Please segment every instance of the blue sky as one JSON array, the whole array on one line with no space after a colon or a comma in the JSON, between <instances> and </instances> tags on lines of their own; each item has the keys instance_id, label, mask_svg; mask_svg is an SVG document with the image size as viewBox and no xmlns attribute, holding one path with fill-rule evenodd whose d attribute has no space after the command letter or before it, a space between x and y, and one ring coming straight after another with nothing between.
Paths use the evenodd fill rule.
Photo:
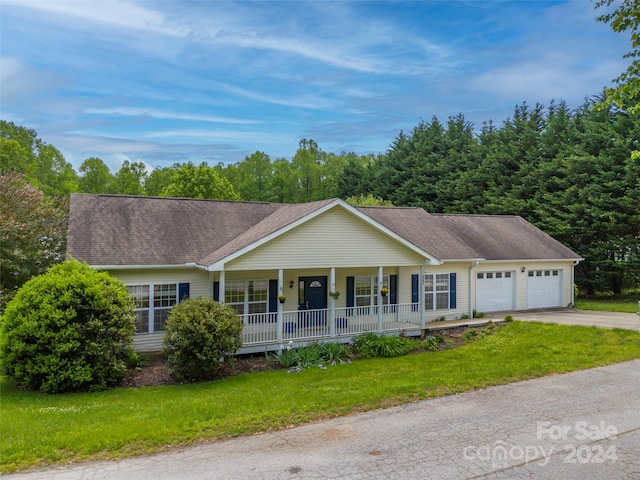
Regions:
<instances>
[{"instance_id":1,"label":"blue sky","mask_svg":"<svg viewBox=\"0 0 640 480\"><path fill-rule=\"evenodd\" d=\"M422 119L445 119L460 112L480 130L483 121L504 122L517 104L564 100L574 109L587 97L598 94L628 65L621 56L631 48L629 38L596 21L592 1L547 1L293 2L169 1L61 1L0 0L1 118L35 130L44 141L58 147L76 169L87 157L98 156L114 171L124 159L145 162L151 168L185 162L234 163L259 149L274 158L292 158L302 137L314 139L325 152L383 153L402 129L410 130Z\"/></svg>"}]
</instances>

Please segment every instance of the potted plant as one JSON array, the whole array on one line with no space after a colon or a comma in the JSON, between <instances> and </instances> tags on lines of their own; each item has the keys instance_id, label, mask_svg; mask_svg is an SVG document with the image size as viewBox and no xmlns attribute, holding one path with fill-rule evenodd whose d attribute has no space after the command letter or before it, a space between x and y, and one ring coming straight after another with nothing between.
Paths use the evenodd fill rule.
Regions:
<instances>
[{"instance_id":1,"label":"potted plant","mask_svg":"<svg viewBox=\"0 0 640 480\"><path fill-rule=\"evenodd\" d=\"M383 286L380 291L381 295L384 297L386 297L388 295L389 291L389 289L385 286Z\"/></svg>"},{"instance_id":2,"label":"potted plant","mask_svg":"<svg viewBox=\"0 0 640 480\"><path fill-rule=\"evenodd\" d=\"M286 299L286 295L283 293L281 293L278 297L278 299L281 304L285 303Z\"/></svg>"},{"instance_id":3,"label":"potted plant","mask_svg":"<svg viewBox=\"0 0 640 480\"><path fill-rule=\"evenodd\" d=\"M334 292L330 292L329 294L332 298L337 299L339 298L340 294L340 292L336 291Z\"/></svg>"}]
</instances>

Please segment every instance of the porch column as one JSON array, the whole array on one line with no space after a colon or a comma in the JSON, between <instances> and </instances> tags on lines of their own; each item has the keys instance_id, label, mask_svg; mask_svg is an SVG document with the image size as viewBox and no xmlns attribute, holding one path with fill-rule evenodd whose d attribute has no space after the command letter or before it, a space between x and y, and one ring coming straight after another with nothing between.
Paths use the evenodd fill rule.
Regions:
<instances>
[{"instance_id":1,"label":"porch column","mask_svg":"<svg viewBox=\"0 0 640 480\"><path fill-rule=\"evenodd\" d=\"M425 309L424 281L425 269L424 265L420 265L420 272L418 292L419 301L420 319L421 328L425 327L426 320Z\"/></svg>"},{"instance_id":2,"label":"porch column","mask_svg":"<svg viewBox=\"0 0 640 480\"><path fill-rule=\"evenodd\" d=\"M278 342L282 343L283 335L283 304L278 301L277 304L277 320L276 324L277 332L277 338ZM278 295L283 294L284 290L283 269L278 269Z\"/></svg>"},{"instance_id":3,"label":"porch column","mask_svg":"<svg viewBox=\"0 0 640 480\"><path fill-rule=\"evenodd\" d=\"M329 297L329 333L330 337L335 337L336 333L335 310L335 299L331 294ZM330 273L330 293L336 292L335 279L335 268L331 266Z\"/></svg>"},{"instance_id":4,"label":"porch column","mask_svg":"<svg viewBox=\"0 0 640 480\"><path fill-rule=\"evenodd\" d=\"M225 272L226 271L222 270L219 273L219 303L224 304L225 296Z\"/></svg>"},{"instance_id":5,"label":"porch column","mask_svg":"<svg viewBox=\"0 0 640 480\"><path fill-rule=\"evenodd\" d=\"M383 331L383 298L381 292L383 284L383 267L379 265L378 269L377 282L377 288L378 322L378 331L381 332Z\"/></svg>"}]
</instances>

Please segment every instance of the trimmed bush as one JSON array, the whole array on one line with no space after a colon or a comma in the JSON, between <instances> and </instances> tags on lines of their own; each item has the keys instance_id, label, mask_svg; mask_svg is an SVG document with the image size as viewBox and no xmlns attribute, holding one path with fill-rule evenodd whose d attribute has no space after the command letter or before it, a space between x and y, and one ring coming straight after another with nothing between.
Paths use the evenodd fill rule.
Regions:
<instances>
[{"instance_id":1,"label":"trimmed bush","mask_svg":"<svg viewBox=\"0 0 640 480\"><path fill-rule=\"evenodd\" d=\"M45 273L25 283L15 296L7 305L1 326L0 347L3 372L14 379L20 388L49 393L102 390L119 383L138 358L131 345L135 329L135 315L134 306L123 283L104 272L95 271L85 264L70 260L53 267Z\"/></svg>"},{"instance_id":2,"label":"trimmed bush","mask_svg":"<svg viewBox=\"0 0 640 480\"><path fill-rule=\"evenodd\" d=\"M165 324L166 333L163 339L163 347L172 375L176 378L184 380L203 380L217 378L223 374L225 363L230 361L242 344L242 321L233 308L220 304L209 298L191 298L183 301L173 308Z\"/></svg>"}]
</instances>

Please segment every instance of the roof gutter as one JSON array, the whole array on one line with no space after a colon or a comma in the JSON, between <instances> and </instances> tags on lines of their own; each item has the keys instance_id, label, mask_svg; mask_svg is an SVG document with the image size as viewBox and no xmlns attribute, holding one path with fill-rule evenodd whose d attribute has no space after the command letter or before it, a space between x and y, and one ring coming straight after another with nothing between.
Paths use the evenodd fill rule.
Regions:
<instances>
[{"instance_id":1,"label":"roof gutter","mask_svg":"<svg viewBox=\"0 0 640 480\"><path fill-rule=\"evenodd\" d=\"M104 270L118 270L141 269L152 269L156 270L161 269L175 269L196 268L206 270L206 268L198 265L194 263L189 263L185 264L153 265L90 265L92 268Z\"/></svg>"}]
</instances>

